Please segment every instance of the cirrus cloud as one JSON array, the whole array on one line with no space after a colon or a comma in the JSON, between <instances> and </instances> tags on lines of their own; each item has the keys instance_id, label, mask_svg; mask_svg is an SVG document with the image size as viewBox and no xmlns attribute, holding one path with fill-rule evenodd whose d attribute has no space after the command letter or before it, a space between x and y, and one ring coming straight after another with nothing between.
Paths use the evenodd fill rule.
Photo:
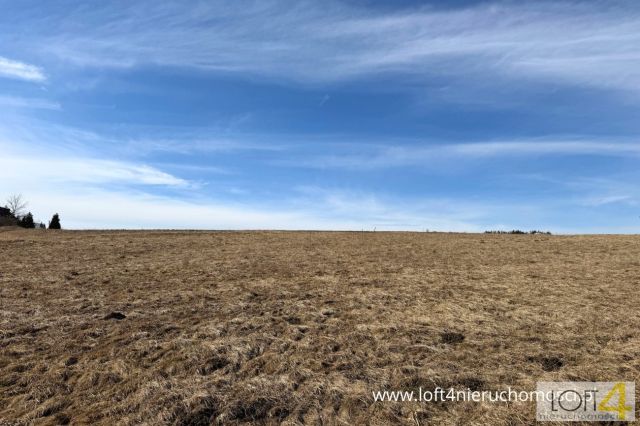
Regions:
<instances>
[{"instance_id":1,"label":"cirrus cloud","mask_svg":"<svg viewBox=\"0 0 640 426\"><path fill-rule=\"evenodd\" d=\"M503 80L535 78L556 83L631 90L637 92L640 87L640 56L637 47L640 43L640 10L631 2L619 7L598 2L499 2L452 9L434 9L419 7L390 12L358 7L342 2L313 2L269 1L249 3L208 2L189 7L177 1L157 2L143 1L123 4L105 3L95 8L67 8L64 13L49 13L46 21L51 24L34 27L32 34L17 41L18 47L82 66L118 68L151 65L196 68L216 73L246 74L306 82L339 81L383 73L409 75L419 79L430 74L483 79L488 74ZM3 67L8 74L27 79L43 80L45 75L36 67L5 59ZM8 26L21 24L19 19L3 22Z\"/></svg>"},{"instance_id":2,"label":"cirrus cloud","mask_svg":"<svg viewBox=\"0 0 640 426\"><path fill-rule=\"evenodd\" d=\"M36 66L4 57L0 56L0 77L4 77L29 81L36 82L42 82L46 80L46 77L42 69Z\"/></svg>"}]
</instances>

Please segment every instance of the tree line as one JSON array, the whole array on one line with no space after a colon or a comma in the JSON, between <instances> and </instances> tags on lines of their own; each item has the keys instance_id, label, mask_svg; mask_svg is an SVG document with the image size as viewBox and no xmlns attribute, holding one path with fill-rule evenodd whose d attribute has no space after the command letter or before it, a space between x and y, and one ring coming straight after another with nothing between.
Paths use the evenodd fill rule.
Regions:
<instances>
[{"instance_id":1,"label":"tree line","mask_svg":"<svg viewBox=\"0 0 640 426\"><path fill-rule=\"evenodd\" d=\"M6 201L5 207L0 207L0 226L19 226L24 228L57 229L61 229L61 225L60 218L58 213L54 214L48 224L48 226L41 222L36 223L33 214L29 211L27 209L28 204L21 194L15 194L8 197Z\"/></svg>"},{"instance_id":2,"label":"tree line","mask_svg":"<svg viewBox=\"0 0 640 426\"><path fill-rule=\"evenodd\" d=\"M489 230L485 231L485 234L533 234L531 235L538 234L551 235L551 232L548 231L532 230L528 232L517 229L515 230L508 231L500 230Z\"/></svg>"}]
</instances>

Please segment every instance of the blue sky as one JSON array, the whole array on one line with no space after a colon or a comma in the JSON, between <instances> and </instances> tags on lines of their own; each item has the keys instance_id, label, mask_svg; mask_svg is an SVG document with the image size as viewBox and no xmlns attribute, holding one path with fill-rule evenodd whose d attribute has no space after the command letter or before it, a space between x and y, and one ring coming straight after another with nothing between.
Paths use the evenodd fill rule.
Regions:
<instances>
[{"instance_id":1,"label":"blue sky","mask_svg":"<svg viewBox=\"0 0 640 426\"><path fill-rule=\"evenodd\" d=\"M0 1L0 171L0 198L19 191L28 199L36 218L45 220L58 211L67 228L350 229L481 231L488 229L542 229L560 233L637 233L640 229L640 8L636 2L420 2L330 1L176 2L116 1L81 5L65 1Z\"/></svg>"}]
</instances>

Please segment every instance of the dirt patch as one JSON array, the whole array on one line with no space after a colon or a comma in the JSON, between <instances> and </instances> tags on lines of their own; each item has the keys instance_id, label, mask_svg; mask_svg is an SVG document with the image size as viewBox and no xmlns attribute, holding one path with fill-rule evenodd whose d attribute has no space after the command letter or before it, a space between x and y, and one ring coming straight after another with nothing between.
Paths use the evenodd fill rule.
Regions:
<instances>
[{"instance_id":1,"label":"dirt patch","mask_svg":"<svg viewBox=\"0 0 640 426\"><path fill-rule=\"evenodd\" d=\"M112 312L108 314L102 319L107 320L122 320L126 318L126 315L120 312Z\"/></svg>"},{"instance_id":2,"label":"dirt patch","mask_svg":"<svg viewBox=\"0 0 640 426\"><path fill-rule=\"evenodd\" d=\"M454 332L444 332L440 334L441 340L441 342L445 344L456 344L460 343L464 341L465 337L462 333Z\"/></svg>"},{"instance_id":3,"label":"dirt patch","mask_svg":"<svg viewBox=\"0 0 640 426\"><path fill-rule=\"evenodd\" d=\"M540 361L542 366L543 370L548 372L561 370L560 369L564 366L565 362L561 358L555 357L542 357Z\"/></svg>"},{"instance_id":4,"label":"dirt patch","mask_svg":"<svg viewBox=\"0 0 640 426\"><path fill-rule=\"evenodd\" d=\"M78 359L79 358L71 356L73 357L69 357L65 362L64 365L68 367L74 365L78 363Z\"/></svg>"}]
</instances>

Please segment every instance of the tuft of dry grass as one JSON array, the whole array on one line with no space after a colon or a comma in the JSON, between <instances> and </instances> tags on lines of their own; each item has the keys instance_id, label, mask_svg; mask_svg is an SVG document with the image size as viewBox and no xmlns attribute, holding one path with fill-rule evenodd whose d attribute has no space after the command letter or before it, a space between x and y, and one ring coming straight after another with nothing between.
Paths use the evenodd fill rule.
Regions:
<instances>
[{"instance_id":1,"label":"tuft of dry grass","mask_svg":"<svg viewBox=\"0 0 640 426\"><path fill-rule=\"evenodd\" d=\"M444 387L479 390L534 389L536 380L632 381L640 379L640 239L636 236L579 236L326 232L45 232L14 230L0 233L0 424L157 424L190 425L250 423L265 424L532 424L535 404L447 403L407 403L373 402L372 391Z\"/></svg>"}]
</instances>

